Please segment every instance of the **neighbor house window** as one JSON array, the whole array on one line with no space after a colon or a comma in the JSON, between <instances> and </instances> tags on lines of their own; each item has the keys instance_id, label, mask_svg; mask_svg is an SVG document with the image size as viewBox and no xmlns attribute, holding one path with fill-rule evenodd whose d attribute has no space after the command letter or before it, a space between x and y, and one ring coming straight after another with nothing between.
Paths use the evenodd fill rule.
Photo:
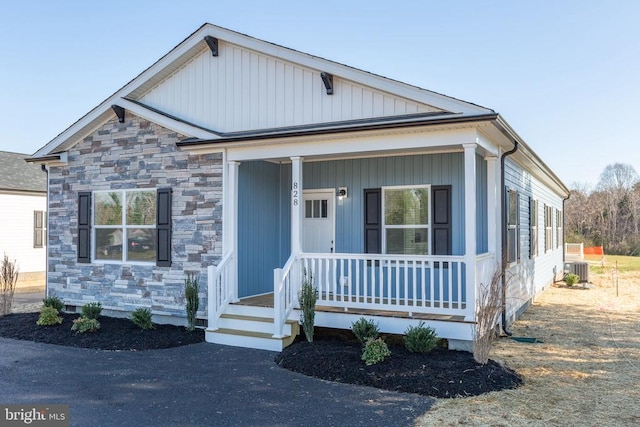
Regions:
<instances>
[{"instance_id":1,"label":"neighbor house window","mask_svg":"<svg viewBox=\"0 0 640 427\"><path fill-rule=\"evenodd\" d=\"M156 191L125 190L123 191L94 192L94 200L93 219L95 243L94 260L102 261L155 262L156 258Z\"/></svg>"},{"instance_id":2,"label":"neighbor house window","mask_svg":"<svg viewBox=\"0 0 640 427\"><path fill-rule=\"evenodd\" d=\"M506 202L507 209L507 260L509 264L517 262L519 254L518 227L519 223L518 219L519 215L518 193L514 190L507 190L507 204Z\"/></svg>"},{"instance_id":3,"label":"neighbor house window","mask_svg":"<svg viewBox=\"0 0 640 427\"><path fill-rule=\"evenodd\" d=\"M384 253L391 254L427 255L429 250L430 219L429 210L429 186L417 186L413 187L383 187L383 243Z\"/></svg>"},{"instance_id":4,"label":"neighbor house window","mask_svg":"<svg viewBox=\"0 0 640 427\"><path fill-rule=\"evenodd\" d=\"M538 255L538 201L531 198L529 200L530 226L530 259Z\"/></svg>"},{"instance_id":5,"label":"neighbor house window","mask_svg":"<svg viewBox=\"0 0 640 427\"><path fill-rule=\"evenodd\" d=\"M558 248L562 246L563 242L563 215L561 210L556 210L556 247Z\"/></svg>"},{"instance_id":6,"label":"neighbor house window","mask_svg":"<svg viewBox=\"0 0 640 427\"><path fill-rule=\"evenodd\" d=\"M544 220L545 224L545 251L550 251L553 247L553 207L545 205L545 216Z\"/></svg>"},{"instance_id":7,"label":"neighbor house window","mask_svg":"<svg viewBox=\"0 0 640 427\"><path fill-rule=\"evenodd\" d=\"M34 229L33 248L43 248L46 244L46 212L42 211L34 211Z\"/></svg>"}]
</instances>

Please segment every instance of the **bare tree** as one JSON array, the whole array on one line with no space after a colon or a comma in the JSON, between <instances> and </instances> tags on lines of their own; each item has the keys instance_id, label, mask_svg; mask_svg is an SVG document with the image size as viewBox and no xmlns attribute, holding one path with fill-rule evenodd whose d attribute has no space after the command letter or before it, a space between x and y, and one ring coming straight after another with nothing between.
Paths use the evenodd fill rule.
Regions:
<instances>
[{"instance_id":1,"label":"bare tree","mask_svg":"<svg viewBox=\"0 0 640 427\"><path fill-rule=\"evenodd\" d=\"M18 280L19 272L16 264L16 260L10 261L7 255L5 254L0 266L0 315L6 315L11 313L15 288Z\"/></svg>"}]
</instances>

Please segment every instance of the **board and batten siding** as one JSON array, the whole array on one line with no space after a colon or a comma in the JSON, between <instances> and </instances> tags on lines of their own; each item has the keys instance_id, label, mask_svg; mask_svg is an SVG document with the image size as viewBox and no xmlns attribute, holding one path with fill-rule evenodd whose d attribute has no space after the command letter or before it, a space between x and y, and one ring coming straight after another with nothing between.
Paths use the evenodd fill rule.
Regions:
<instances>
[{"instance_id":1,"label":"board and batten siding","mask_svg":"<svg viewBox=\"0 0 640 427\"><path fill-rule=\"evenodd\" d=\"M42 248L34 248L34 211L47 211L45 195L34 195L0 194L0 240L0 258L6 254L11 261L15 259L20 273L41 272L46 271L46 241Z\"/></svg>"},{"instance_id":2,"label":"board and batten siding","mask_svg":"<svg viewBox=\"0 0 640 427\"><path fill-rule=\"evenodd\" d=\"M508 319L513 319L539 294L561 276L563 269L563 247L557 247L555 228L555 214L552 219L554 228L552 249L545 252L544 206L551 206L556 210L563 210L563 198L557 194L526 171L517 163L507 158L505 165L505 191L511 189L516 190L520 198L519 209L519 262L508 269L507 306L507 313ZM538 201L538 254L531 259L530 255L530 220L529 216L530 198Z\"/></svg>"},{"instance_id":3,"label":"board and batten siding","mask_svg":"<svg viewBox=\"0 0 640 427\"><path fill-rule=\"evenodd\" d=\"M334 94L328 96L320 75L322 70L315 70L220 41L218 57L213 57L206 47L190 61L138 99L142 103L191 123L220 132L231 132L367 118L439 111L434 107L396 96L333 76Z\"/></svg>"},{"instance_id":4,"label":"board and batten siding","mask_svg":"<svg viewBox=\"0 0 640 427\"><path fill-rule=\"evenodd\" d=\"M348 198L341 201L336 200L336 235L335 250L339 253L364 253L363 221L363 189L407 185L452 185L452 250L454 255L463 255L465 246L464 233L464 156L462 152L441 154L370 158L307 162L303 166L303 186L304 190L348 187ZM239 295L243 296L272 291L273 269L283 266L290 254L290 205L291 165L254 161L240 164L239 182ZM487 252L486 178L486 162L477 156L477 253Z\"/></svg>"}]
</instances>

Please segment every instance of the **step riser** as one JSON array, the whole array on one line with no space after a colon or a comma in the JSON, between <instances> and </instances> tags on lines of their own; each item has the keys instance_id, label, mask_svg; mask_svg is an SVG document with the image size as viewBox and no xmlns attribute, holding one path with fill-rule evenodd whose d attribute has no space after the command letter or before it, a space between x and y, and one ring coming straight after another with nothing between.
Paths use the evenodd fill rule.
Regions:
<instances>
[{"instance_id":1,"label":"step riser","mask_svg":"<svg viewBox=\"0 0 640 427\"><path fill-rule=\"evenodd\" d=\"M229 318L221 317L218 322L218 327L222 328L249 331L253 332L274 333L274 324L266 322L241 319ZM284 335L291 335L292 329L290 324L285 324L283 331Z\"/></svg>"},{"instance_id":2,"label":"step riser","mask_svg":"<svg viewBox=\"0 0 640 427\"><path fill-rule=\"evenodd\" d=\"M283 341L278 339L271 339L225 334L216 333L215 331L207 331L205 335L206 342L239 347L259 349L280 352L284 347Z\"/></svg>"},{"instance_id":3,"label":"step riser","mask_svg":"<svg viewBox=\"0 0 640 427\"><path fill-rule=\"evenodd\" d=\"M234 304L230 304L225 311L226 314L238 315L259 317L274 318L274 309L269 307L263 307L249 306Z\"/></svg>"}]
</instances>

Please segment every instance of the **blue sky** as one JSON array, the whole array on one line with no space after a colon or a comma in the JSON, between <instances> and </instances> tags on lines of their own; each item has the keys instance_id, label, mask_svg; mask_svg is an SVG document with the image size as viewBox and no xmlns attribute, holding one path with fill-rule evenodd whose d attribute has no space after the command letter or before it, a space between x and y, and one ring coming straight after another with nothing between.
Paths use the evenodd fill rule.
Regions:
<instances>
[{"instance_id":1,"label":"blue sky","mask_svg":"<svg viewBox=\"0 0 640 427\"><path fill-rule=\"evenodd\" d=\"M161 57L206 22L478 104L499 111L511 125L568 186L575 182L595 185L605 166L617 162L629 163L640 173L640 143L637 137L640 107L640 1L579 1L429 1L325 0L321 2L295 1L212 0L206 1L85 1L25 0L1 6L0 16L0 150L33 153Z\"/></svg>"}]
</instances>

